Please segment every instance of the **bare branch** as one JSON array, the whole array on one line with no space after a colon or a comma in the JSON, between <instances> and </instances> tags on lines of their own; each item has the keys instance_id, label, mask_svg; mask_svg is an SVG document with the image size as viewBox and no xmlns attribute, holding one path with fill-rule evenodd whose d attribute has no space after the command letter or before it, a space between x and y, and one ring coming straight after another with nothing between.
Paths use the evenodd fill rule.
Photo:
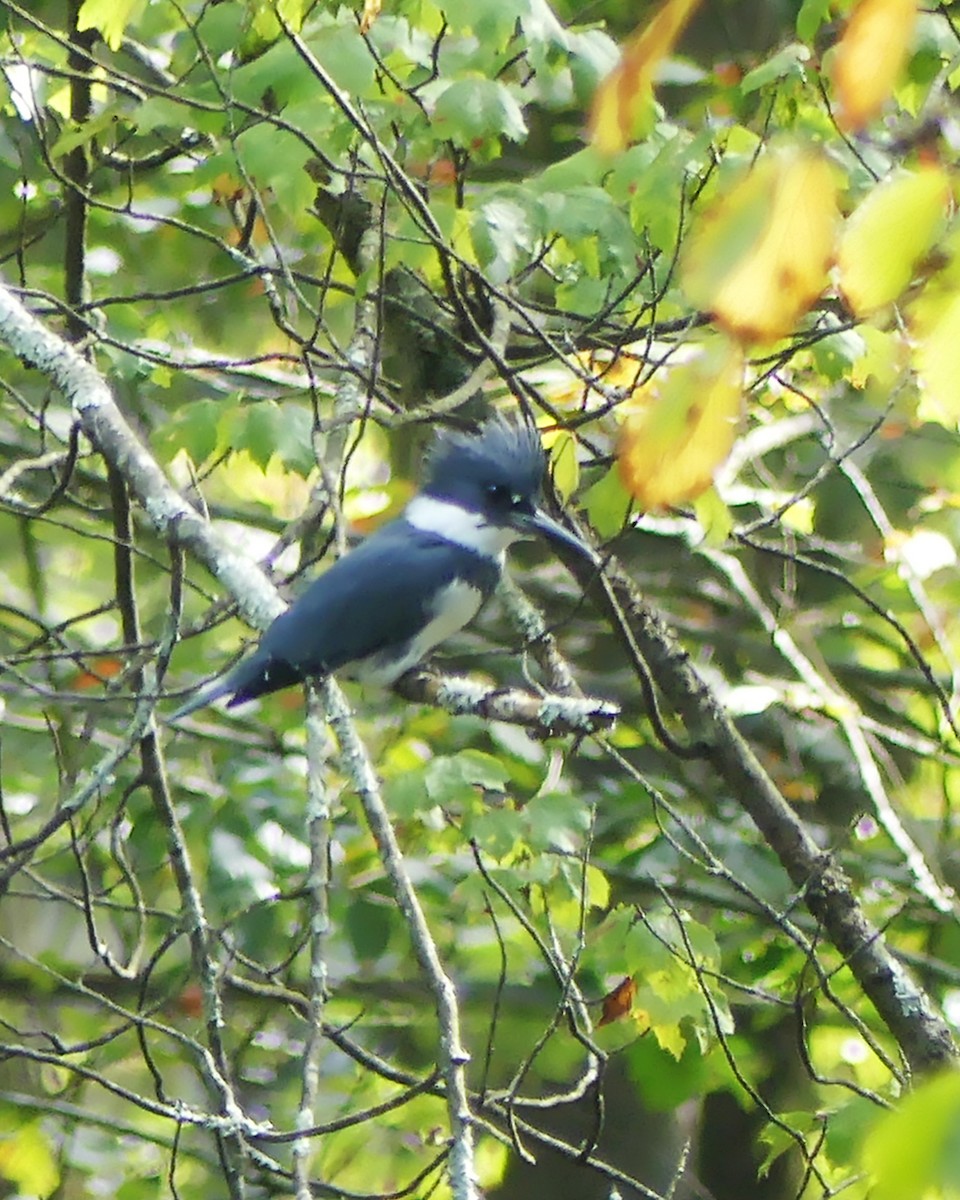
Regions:
<instances>
[{"instance_id":1,"label":"bare branch","mask_svg":"<svg viewBox=\"0 0 960 1200\"><path fill-rule=\"evenodd\" d=\"M394 690L406 699L418 703L432 704L455 714L471 714L519 725L538 731L543 736L558 736L571 733L583 735L611 728L620 713L617 706L605 700L562 695L539 695L514 689L495 688L470 679L442 676L427 670L416 669L407 673L394 686Z\"/></svg>"},{"instance_id":2,"label":"bare branch","mask_svg":"<svg viewBox=\"0 0 960 1200\"><path fill-rule=\"evenodd\" d=\"M367 821L411 935L414 952L433 993L440 1030L440 1057L451 1129L449 1168L450 1188L456 1200L475 1200L478 1194L475 1174L472 1123L466 1084L466 1066L470 1059L462 1044L458 1004L454 985L445 971L420 903L409 876L370 760L354 729L350 711L335 681L329 679L324 682L323 693L327 716L339 742L344 767L348 772L362 803Z\"/></svg>"}]
</instances>

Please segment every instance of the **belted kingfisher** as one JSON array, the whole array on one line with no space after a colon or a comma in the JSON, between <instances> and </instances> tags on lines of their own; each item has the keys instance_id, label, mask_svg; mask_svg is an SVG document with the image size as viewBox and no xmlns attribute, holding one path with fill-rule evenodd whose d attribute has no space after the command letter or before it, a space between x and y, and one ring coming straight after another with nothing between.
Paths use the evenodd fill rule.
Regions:
<instances>
[{"instance_id":1,"label":"belted kingfisher","mask_svg":"<svg viewBox=\"0 0 960 1200\"><path fill-rule=\"evenodd\" d=\"M179 708L169 720L176 720L226 695L229 708L304 680L335 673L386 686L422 660L436 646L470 622L498 585L507 547L527 534L538 533L569 546L596 563L594 551L537 507L547 459L536 428L494 416L475 434L442 434L427 460L426 481L399 518L385 525L323 572L267 629L257 649L221 679Z\"/></svg>"}]
</instances>

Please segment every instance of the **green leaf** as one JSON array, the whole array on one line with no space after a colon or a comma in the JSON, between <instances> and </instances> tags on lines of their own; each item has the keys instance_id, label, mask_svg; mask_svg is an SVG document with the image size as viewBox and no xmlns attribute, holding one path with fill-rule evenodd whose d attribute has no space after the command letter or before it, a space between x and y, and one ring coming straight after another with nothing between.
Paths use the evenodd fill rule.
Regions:
<instances>
[{"instance_id":1,"label":"green leaf","mask_svg":"<svg viewBox=\"0 0 960 1200\"><path fill-rule=\"evenodd\" d=\"M704 531L706 547L717 548L725 543L733 529L733 518L730 510L718 493L715 487L711 486L694 500L694 508L697 519Z\"/></svg>"},{"instance_id":2,"label":"green leaf","mask_svg":"<svg viewBox=\"0 0 960 1200\"><path fill-rule=\"evenodd\" d=\"M51 158L59 158L69 153L78 146L86 145L92 140L111 128L118 120L118 110L116 106L108 106L81 124L69 123L49 151Z\"/></svg>"},{"instance_id":3,"label":"green leaf","mask_svg":"<svg viewBox=\"0 0 960 1200\"><path fill-rule=\"evenodd\" d=\"M461 764L465 778L478 785L491 790L503 788L510 779L510 772L499 757L479 750L469 748L456 756Z\"/></svg>"},{"instance_id":4,"label":"green leaf","mask_svg":"<svg viewBox=\"0 0 960 1200\"><path fill-rule=\"evenodd\" d=\"M583 834L590 826L590 810L578 795L541 794L533 798L523 809L527 839L534 849L566 852L577 850Z\"/></svg>"},{"instance_id":5,"label":"green leaf","mask_svg":"<svg viewBox=\"0 0 960 1200\"><path fill-rule=\"evenodd\" d=\"M425 771L411 770L385 780L384 787L385 799L391 813L396 818L402 820L417 818L427 808L433 805L426 792L425 785Z\"/></svg>"},{"instance_id":6,"label":"green leaf","mask_svg":"<svg viewBox=\"0 0 960 1200\"><path fill-rule=\"evenodd\" d=\"M275 453L286 468L305 476L314 468L315 462L312 446L312 416L305 406L289 401L281 405L273 401L261 401L242 405L239 410L230 413L220 424L218 446L235 450L246 450L260 469L265 469Z\"/></svg>"},{"instance_id":7,"label":"green leaf","mask_svg":"<svg viewBox=\"0 0 960 1200\"><path fill-rule=\"evenodd\" d=\"M533 182L539 192L564 192L574 187L591 186L598 186L609 169L607 162L593 146L588 146L554 163L548 165Z\"/></svg>"},{"instance_id":8,"label":"green leaf","mask_svg":"<svg viewBox=\"0 0 960 1200\"><path fill-rule=\"evenodd\" d=\"M442 10L451 30L461 32L471 32L476 35L477 42L490 54L507 43L514 32L517 22L532 6L529 0L507 3L502 0L445 0Z\"/></svg>"},{"instance_id":9,"label":"green leaf","mask_svg":"<svg viewBox=\"0 0 960 1200\"><path fill-rule=\"evenodd\" d=\"M471 230L472 243L479 263L485 270L486 276L495 284L505 283L525 261L535 242L527 206L504 196L494 198L483 205L475 215Z\"/></svg>"},{"instance_id":10,"label":"green leaf","mask_svg":"<svg viewBox=\"0 0 960 1200\"><path fill-rule=\"evenodd\" d=\"M760 1179L766 1178L775 1161L785 1152L796 1149L797 1141L793 1133L804 1135L820 1129L823 1120L817 1113L796 1111L779 1114L779 1122L766 1122L759 1135L759 1140L767 1149L757 1171Z\"/></svg>"},{"instance_id":11,"label":"green leaf","mask_svg":"<svg viewBox=\"0 0 960 1200\"><path fill-rule=\"evenodd\" d=\"M478 788L500 791L509 779L509 772L498 759L493 756L477 750L467 750L455 755L435 757L428 765L425 772L425 787L431 800L443 806L457 804L476 797Z\"/></svg>"},{"instance_id":12,"label":"green leaf","mask_svg":"<svg viewBox=\"0 0 960 1200\"><path fill-rule=\"evenodd\" d=\"M543 213L543 234L557 233L567 241L571 252L567 258L574 266L597 277L603 285L596 293L596 302L602 305L602 297L611 287L609 276L612 271L635 272L640 245L625 214L604 189L590 186L572 188L565 192L542 192L541 199Z\"/></svg>"},{"instance_id":13,"label":"green leaf","mask_svg":"<svg viewBox=\"0 0 960 1200\"><path fill-rule=\"evenodd\" d=\"M155 1167L152 1173L141 1167L142 1174L138 1172L137 1178L128 1179L121 1183L114 1194L115 1200L154 1200L161 1200L166 1184L166 1180Z\"/></svg>"},{"instance_id":14,"label":"green leaf","mask_svg":"<svg viewBox=\"0 0 960 1200\"><path fill-rule=\"evenodd\" d=\"M864 1149L864 1164L874 1175L874 1188L870 1196L876 1200L900 1200L907 1195L918 1198L935 1193L955 1198L960 1192L957 1185L960 1178L960 1074L951 1071L923 1083L903 1101L898 1110L885 1116L869 1134Z\"/></svg>"},{"instance_id":15,"label":"green leaf","mask_svg":"<svg viewBox=\"0 0 960 1200\"><path fill-rule=\"evenodd\" d=\"M839 329L835 332L822 337L811 347L811 356L818 372L822 372L825 378L834 381L849 377L850 369L864 356L865 344L860 329ZM823 315L822 328L827 329L837 319L830 313Z\"/></svg>"},{"instance_id":16,"label":"green leaf","mask_svg":"<svg viewBox=\"0 0 960 1200\"><path fill-rule=\"evenodd\" d=\"M359 959L368 961L378 959L387 950L395 924L394 910L386 899L381 903L372 903L368 900L360 898L347 906L344 923L347 934Z\"/></svg>"},{"instance_id":17,"label":"green leaf","mask_svg":"<svg viewBox=\"0 0 960 1200\"><path fill-rule=\"evenodd\" d=\"M171 61L171 70L179 75L188 71L190 63L196 54L197 43L202 44L208 55L214 59L237 49L248 22L248 12L243 4L205 5L196 27L196 41L192 38L184 39ZM245 68L241 68L232 74L235 79ZM177 87L178 96L182 96L182 87Z\"/></svg>"},{"instance_id":18,"label":"green leaf","mask_svg":"<svg viewBox=\"0 0 960 1200\"><path fill-rule=\"evenodd\" d=\"M811 53L807 46L798 43L794 43L782 49L765 62L748 72L739 85L742 94L748 94L761 88L790 76L805 77L805 65L811 57Z\"/></svg>"},{"instance_id":19,"label":"green leaf","mask_svg":"<svg viewBox=\"0 0 960 1200\"><path fill-rule=\"evenodd\" d=\"M522 814L512 807L488 807L467 814L464 821L464 832L470 839L475 841L484 853L499 861L513 852L523 832L523 823Z\"/></svg>"},{"instance_id":20,"label":"green leaf","mask_svg":"<svg viewBox=\"0 0 960 1200\"><path fill-rule=\"evenodd\" d=\"M136 107L134 119L137 131L141 135L150 133L159 128L181 128L183 123L183 105L175 103L161 95L148 97Z\"/></svg>"},{"instance_id":21,"label":"green leaf","mask_svg":"<svg viewBox=\"0 0 960 1200\"><path fill-rule=\"evenodd\" d=\"M796 30L799 37L804 41L811 44L820 28L830 18L831 0L802 0L796 20Z\"/></svg>"},{"instance_id":22,"label":"green leaf","mask_svg":"<svg viewBox=\"0 0 960 1200\"><path fill-rule=\"evenodd\" d=\"M583 503L591 524L601 538L605 540L613 537L622 531L629 517L634 502L622 481L618 468L615 464L600 480L589 488L583 497Z\"/></svg>"},{"instance_id":23,"label":"green leaf","mask_svg":"<svg viewBox=\"0 0 960 1200\"><path fill-rule=\"evenodd\" d=\"M827 1113L825 1145L831 1162L845 1166L854 1165L858 1167L863 1146L869 1134L886 1116L886 1111L865 1096L852 1096L834 1111Z\"/></svg>"},{"instance_id":24,"label":"green leaf","mask_svg":"<svg viewBox=\"0 0 960 1200\"><path fill-rule=\"evenodd\" d=\"M272 110L282 110L289 104L313 99L314 103L320 103L317 81L313 73L291 44L284 40L278 42L262 54L234 70L230 76L230 85L236 98L252 106L261 107L268 101Z\"/></svg>"},{"instance_id":25,"label":"green leaf","mask_svg":"<svg viewBox=\"0 0 960 1200\"><path fill-rule=\"evenodd\" d=\"M335 83L355 98L375 100L382 97L375 60L353 24L337 22L310 38L310 46L320 63L331 75ZM314 91L318 87L314 80Z\"/></svg>"},{"instance_id":26,"label":"green leaf","mask_svg":"<svg viewBox=\"0 0 960 1200\"><path fill-rule=\"evenodd\" d=\"M283 213L295 213L308 210L316 193L316 185L305 169L312 156L311 149L300 140L281 133L269 122L261 122L244 131L235 141L237 154L250 178L261 192L269 189Z\"/></svg>"},{"instance_id":27,"label":"green leaf","mask_svg":"<svg viewBox=\"0 0 960 1200\"><path fill-rule=\"evenodd\" d=\"M90 29L97 29L111 50L116 51L120 49L123 37L128 25L138 19L146 0L83 0L77 19L77 28L80 32Z\"/></svg>"},{"instance_id":28,"label":"green leaf","mask_svg":"<svg viewBox=\"0 0 960 1200\"><path fill-rule=\"evenodd\" d=\"M596 28L577 32L568 31L567 38L570 55L570 67L577 99L585 106L589 103L597 86L616 66L620 57L620 50L617 43L603 30Z\"/></svg>"},{"instance_id":29,"label":"green leaf","mask_svg":"<svg viewBox=\"0 0 960 1200\"><path fill-rule=\"evenodd\" d=\"M162 365L157 365L150 371L149 378L151 383L155 386L161 389L166 390L170 388L174 382L175 377L172 370L168 366Z\"/></svg>"},{"instance_id":30,"label":"green leaf","mask_svg":"<svg viewBox=\"0 0 960 1200\"><path fill-rule=\"evenodd\" d=\"M507 87L497 81L481 77L457 80L445 88L437 99L434 114L434 125L447 137L459 144L469 148L477 141L503 136L515 142L521 141L526 137L527 128L521 108Z\"/></svg>"},{"instance_id":31,"label":"green leaf","mask_svg":"<svg viewBox=\"0 0 960 1200\"><path fill-rule=\"evenodd\" d=\"M164 453L168 461L173 459L180 450L187 453L195 465L200 466L212 456L218 446L218 427L224 415L224 403L208 399L201 399L181 406L152 440L154 447Z\"/></svg>"},{"instance_id":32,"label":"green leaf","mask_svg":"<svg viewBox=\"0 0 960 1200\"><path fill-rule=\"evenodd\" d=\"M655 1038L648 1036L636 1040L625 1052L629 1076L647 1106L655 1111L667 1112L677 1109L683 1102L703 1091L706 1072L704 1057L695 1042L688 1042L679 1059L661 1047Z\"/></svg>"},{"instance_id":33,"label":"green leaf","mask_svg":"<svg viewBox=\"0 0 960 1200\"><path fill-rule=\"evenodd\" d=\"M288 401L278 406L279 414L275 426L275 438L276 452L285 467L305 477L316 467L316 460L313 448L313 415L306 405Z\"/></svg>"},{"instance_id":34,"label":"green leaf","mask_svg":"<svg viewBox=\"0 0 960 1200\"><path fill-rule=\"evenodd\" d=\"M549 440L550 462L550 470L553 483L559 495L564 502L568 501L579 485L579 465L577 457L577 441L573 434L566 431L561 431Z\"/></svg>"}]
</instances>

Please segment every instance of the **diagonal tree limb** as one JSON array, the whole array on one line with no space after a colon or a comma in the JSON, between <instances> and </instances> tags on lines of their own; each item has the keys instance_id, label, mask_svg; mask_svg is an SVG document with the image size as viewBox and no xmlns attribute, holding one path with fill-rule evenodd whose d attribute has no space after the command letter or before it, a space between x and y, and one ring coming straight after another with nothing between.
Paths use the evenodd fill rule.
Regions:
<instances>
[{"instance_id":1,"label":"diagonal tree limb","mask_svg":"<svg viewBox=\"0 0 960 1200\"><path fill-rule=\"evenodd\" d=\"M67 343L38 321L6 286L0 284L0 337L18 357L40 369L66 397L84 434L120 474L158 532L177 543L203 565L235 596L248 622L263 629L285 606L267 576L247 555L239 553L177 493L148 449L141 443L117 405L101 374Z\"/></svg>"},{"instance_id":2,"label":"diagonal tree limb","mask_svg":"<svg viewBox=\"0 0 960 1200\"><path fill-rule=\"evenodd\" d=\"M643 599L633 581L613 558L608 561L602 579L575 557L563 555L567 565L599 605L632 658L639 655L697 743L703 745L703 755L754 822L834 947L844 958L857 981L898 1044L909 1068L918 1074L958 1064L958 1050L951 1031L926 994L889 948L882 934L866 916L849 879L832 854L821 850L762 766L711 688L700 676L660 613Z\"/></svg>"},{"instance_id":3,"label":"diagonal tree limb","mask_svg":"<svg viewBox=\"0 0 960 1200\"><path fill-rule=\"evenodd\" d=\"M458 1000L454 984L445 969L408 871L382 796L381 789L365 746L357 734L352 714L335 680L327 677L321 691L327 718L339 744L343 764L359 796L370 831L378 846L380 857L405 920L415 955L432 993L440 1031L440 1067L444 1077L446 1101L450 1124L449 1184L454 1200L477 1200L478 1195L474 1157L473 1117L469 1105L466 1071L470 1058L462 1043Z\"/></svg>"}]
</instances>

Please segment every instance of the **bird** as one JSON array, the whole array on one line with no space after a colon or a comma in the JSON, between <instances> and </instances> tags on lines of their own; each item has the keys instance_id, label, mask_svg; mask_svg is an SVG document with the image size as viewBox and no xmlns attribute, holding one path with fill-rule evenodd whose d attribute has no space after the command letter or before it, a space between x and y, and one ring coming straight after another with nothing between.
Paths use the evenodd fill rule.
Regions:
<instances>
[{"instance_id":1,"label":"bird","mask_svg":"<svg viewBox=\"0 0 960 1200\"><path fill-rule=\"evenodd\" d=\"M535 534L567 546L597 565L595 550L544 512L541 503L546 457L540 436L533 424L496 415L471 432L441 432L427 457L424 482L399 517L384 525L328 568L268 627L256 649L237 666L177 709L169 718L172 723L225 696L228 709L307 680L334 674L387 687L473 618L495 590L503 570L506 550L516 541Z\"/></svg>"}]
</instances>

